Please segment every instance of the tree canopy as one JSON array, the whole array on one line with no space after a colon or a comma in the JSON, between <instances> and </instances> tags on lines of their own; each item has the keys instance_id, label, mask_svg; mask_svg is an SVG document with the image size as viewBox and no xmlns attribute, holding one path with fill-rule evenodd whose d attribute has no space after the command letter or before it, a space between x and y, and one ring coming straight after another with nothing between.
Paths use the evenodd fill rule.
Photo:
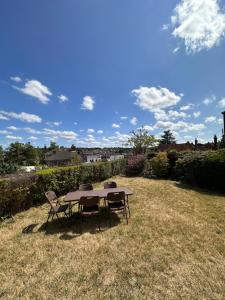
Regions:
<instances>
[{"instance_id":1,"label":"tree canopy","mask_svg":"<svg viewBox=\"0 0 225 300\"><path fill-rule=\"evenodd\" d=\"M170 131L172 130L165 130L162 135L160 140L160 144L175 144L176 142L176 140L172 132Z\"/></svg>"},{"instance_id":2,"label":"tree canopy","mask_svg":"<svg viewBox=\"0 0 225 300\"><path fill-rule=\"evenodd\" d=\"M156 141L157 141L153 135L149 135L148 131L142 127L134 131L131 132L131 136L128 140L128 145L132 146L133 150L134 150L135 154L144 154L148 148L155 146Z\"/></svg>"}]
</instances>

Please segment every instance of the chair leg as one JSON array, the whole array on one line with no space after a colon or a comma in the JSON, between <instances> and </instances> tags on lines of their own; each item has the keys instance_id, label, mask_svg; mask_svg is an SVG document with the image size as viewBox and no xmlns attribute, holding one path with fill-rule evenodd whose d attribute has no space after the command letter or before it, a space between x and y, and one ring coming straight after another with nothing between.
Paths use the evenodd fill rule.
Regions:
<instances>
[{"instance_id":1,"label":"chair leg","mask_svg":"<svg viewBox=\"0 0 225 300\"><path fill-rule=\"evenodd\" d=\"M46 222L45 223L45 228L47 228L48 223L51 215L52 214L48 213L48 217Z\"/></svg>"},{"instance_id":2,"label":"chair leg","mask_svg":"<svg viewBox=\"0 0 225 300\"><path fill-rule=\"evenodd\" d=\"M130 213L130 209L129 204L128 195L126 201L126 202L128 210L129 218L131 214Z\"/></svg>"},{"instance_id":3,"label":"chair leg","mask_svg":"<svg viewBox=\"0 0 225 300\"><path fill-rule=\"evenodd\" d=\"M128 219L126 205L124 208L125 218L126 216L126 222L128 226Z\"/></svg>"},{"instance_id":4,"label":"chair leg","mask_svg":"<svg viewBox=\"0 0 225 300\"><path fill-rule=\"evenodd\" d=\"M99 225L98 223L99 227L99 230L100 232L101 228L100 224L101 226L100 222L101 224L100 214L98 214L98 221Z\"/></svg>"}]
</instances>

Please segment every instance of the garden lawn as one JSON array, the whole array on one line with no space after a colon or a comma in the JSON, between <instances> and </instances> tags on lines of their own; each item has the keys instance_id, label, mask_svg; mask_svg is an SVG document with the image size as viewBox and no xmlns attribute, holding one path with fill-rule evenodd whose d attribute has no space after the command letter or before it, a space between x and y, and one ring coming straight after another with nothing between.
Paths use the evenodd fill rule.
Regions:
<instances>
[{"instance_id":1,"label":"garden lawn","mask_svg":"<svg viewBox=\"0 0 225 300\"><path fill-rule=\"evenodd\" d=\"M79 223L76 218L64 223L67 227L61 227L55 220L46 230L42 224L46 220L48 208L47 204L36 208L32 208L15 216L15 222L8 222L0 225L0 299L61 299L169 299L173 300L178 299L225 299L225 197L200 190L193 190L171 181L116 177L119 186L127 186L135 193L130 199L131 217L127 226L123 218L119 219L114 217L110 228L105 215L102 219L102 231L99 233L94 219L87 224L80 235Z\"/></svg>"}]
</instances>

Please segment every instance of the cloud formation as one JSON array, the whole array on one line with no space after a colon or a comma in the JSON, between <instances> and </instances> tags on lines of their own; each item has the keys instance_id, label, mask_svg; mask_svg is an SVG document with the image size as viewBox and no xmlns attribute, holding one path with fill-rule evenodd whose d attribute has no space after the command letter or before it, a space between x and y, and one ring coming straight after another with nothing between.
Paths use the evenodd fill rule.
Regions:
<instances>
[{"instance_id":1,"label":"cloud formation","mask_svg":"<svg viewBox=\"0 0 225 300\"><path fill-rule=\"evenodd\" d=\"M24 122L33 123L41 123L42 121L42 120L38 115L26 113L24 112L18 113L12 112L0 111L0 115L1 115L7 119L17 119Z\"/></svg>"},{"instance_id":2,"label":"cloud formation","mask_svg":"<svg viewBox=\"0 0 225 300\"><path fill-rule=\"evenodd\" d=\"M52 96L52 94L48 87L42 84L40 81L36 80L29 80L27 81L26 81L25 85L23 88L15 87L17 90L25 94L35 98L39 101L44 104L46 104L50 101L49 96Z\"/></svg>"},{"instance_id":3,"label":"cloud formation","mask_svg":"<svg viewBox=\"0 0 225 300\"><path fill-rule=\"evenodd\" d=\"M179 38L184 41L187 53L195 53L200 51L204 49L209 49L218 44L224 35L225 31L225 15L219 5L217 0L183 0L175 7L174 14L171 18L171 22L174 29L172 33L174 37Z\"/></svg>"},{"instance_id":4,"label":"cloud formation","mask_svg":"<svg viewBox=\"0 0 225 300\"><path fill-rule=\"evenodd\" d=\"M178 95L166 88L164 88L158 87L160 88L152 87L144 87L142 86L137 89L132 90L132 94L137 97L136 98L135 104L139 106L141 109L146 110L153 112L166 108L176 105L181 99L183 95L182 94Z\"/></svg>"},{"instance_id":5,"label":"cloud formation","mask_svg":"<svg viewBox=\"0 0 225 300\"><path fill-rule=\"evenodd\" d=\"M82 106L81 104L81 109L86 110L90 110L91 112L94 108L95 101L94 100L91 96L85 96L83 99Z\"/></svg>"}]
</instances>

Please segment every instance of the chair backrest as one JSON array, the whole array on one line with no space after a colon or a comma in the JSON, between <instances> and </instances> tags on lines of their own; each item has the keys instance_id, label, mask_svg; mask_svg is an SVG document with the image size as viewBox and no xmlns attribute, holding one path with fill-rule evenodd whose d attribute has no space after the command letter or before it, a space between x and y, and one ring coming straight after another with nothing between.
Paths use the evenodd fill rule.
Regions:
<instances>
[{"instance_id":1,"label":"chair backrest","mask_svg":"<svg viewBox=\"0 0 225 300\"><path fill-rule=\"evenodd\" d=\"M45 195L48 201L52 207L58 202L58 199L54 191L47 191L49 192L45 192Z\"/></svg>"},{"instance_id":2,"label":"chair backrest","mask_svg":"<svg viewBox=\"0 0 225 300\"><path fill-rule=\"evenodd\" d=\"M84 196L80 198L79 203L81 205L87 207L96 206L94 205L99 205L100 199L98 196L86 197L85 198Z\"/></svg>"},{"instance_id":3,"label":"chair backrest","mask_svg":"<svg viewBox=\"0 0 225 300\"><path fill-rule=\"evenodd\" d=\"M125 200L125 192L121 191L123 192L111 192L107 194L107 200L110 202L119 202Z\"/></svg>"},{"instance_id":4,"label":"chair backrest","mask_svg":"<svg viewBox=\"0 0 225 300\"><path fill-rule=\"evenodd\" d=\"M113 188L117 188L117 183L113 181L109 182L105 182L104 185L104 189Z\"/></svg>"},{"instance_id":5,"label":"chair backrest","mask_svg":"<svg viewBox=\"0 0 225 300\"><path fill-rule=\"evenodd\" d=\"M79 187L79 191L86 191L93 190L93 188L92 184L88 183L84 183L86 184L81 184Z\"/></svg>"}]
</instances>

